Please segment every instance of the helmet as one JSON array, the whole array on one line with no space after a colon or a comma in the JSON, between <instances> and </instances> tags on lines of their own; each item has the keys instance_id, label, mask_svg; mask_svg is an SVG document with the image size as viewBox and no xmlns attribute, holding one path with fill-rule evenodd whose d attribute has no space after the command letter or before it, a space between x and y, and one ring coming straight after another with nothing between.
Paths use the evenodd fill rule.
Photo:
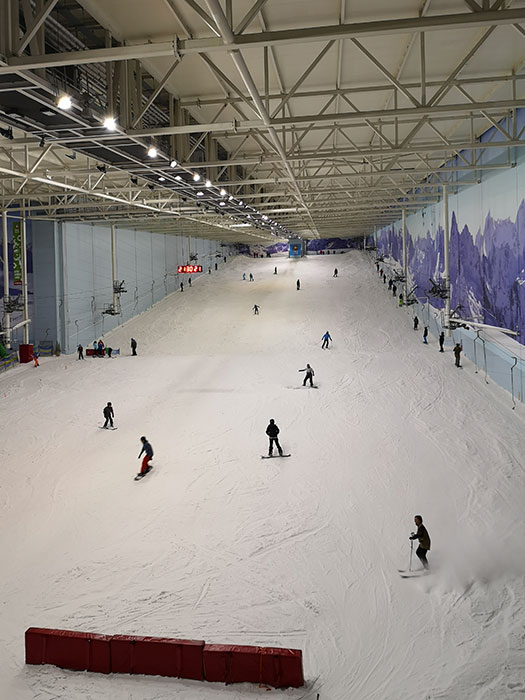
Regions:
<instances>
[{"instance_id":1,"label":"helmet","mask_svg":"<svg viewBox=\"0 0 525 700\"><path fill-rule=\"evenodd\" d=\"M143 441L146 441L147 440L145 436L142 436L140 439Z\"/></svg>"}]
</instances>

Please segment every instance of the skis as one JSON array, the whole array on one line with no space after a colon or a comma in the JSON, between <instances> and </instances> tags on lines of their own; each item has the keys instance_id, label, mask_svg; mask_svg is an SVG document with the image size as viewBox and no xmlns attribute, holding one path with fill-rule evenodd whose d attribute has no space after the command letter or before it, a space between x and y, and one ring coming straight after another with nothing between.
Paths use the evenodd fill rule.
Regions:
<instances>
[{"instance_id":1,"label":"skis","mask_svg":"<svg viewBox=\"0 0 525 700\"><path fill-rule=\"evenodd\" d=\"M290 454L284 454L280 455L261 455L262 460L263 459L280 458L290 457L292 455Z\"/></svg>"},{"instance_id":2,"label":"skis","mask_svg":"<svg viewBox=\"0 0 525 700\"><path fill-rule=\"evenodd\" d=\"M398 572L401 578L405 579L410 578L418 578L430 574L430 569L421 569L412 571L399 569Z\"/></svg>"},{"instance_id":3,"label":"skis","mask_svg":"<svg viewBox=\"0 0 525 700\"><path fill-rule=\"evenodd\" d=\"M109 430L115 430L119 428L114 426L113 427L99 426L99 428Z\"/></svg>"},{"instance_id":4,"label":"skis","mask_svg":"<svg viewBox=\"0 0 525 700\"><path fill-rule=\"evenodd\" d=\"M144 473L140 473L135 476L133 480L138 481L145 477L153 468L153 466L151 466L147 468L147 469Z\"/></svg>"}]
</instances>

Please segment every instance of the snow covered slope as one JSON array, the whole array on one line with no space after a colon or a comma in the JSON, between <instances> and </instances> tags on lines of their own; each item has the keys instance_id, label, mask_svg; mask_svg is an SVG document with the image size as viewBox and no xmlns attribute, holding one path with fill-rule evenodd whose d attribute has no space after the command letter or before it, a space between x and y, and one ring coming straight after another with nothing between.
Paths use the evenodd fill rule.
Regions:
<instances>
[{"instance_id":1,"label":"snow covered slope","mask_svg":"<svg viewBox=\"0 0 525 700\"><path fill-rule=\"evenodd\" d=\"M280 697L328 700L474 700L522 697L525 690L524 515L525 492L523 406L510 411L510 398L502 390L482 382L467 361L463 370L455 369L452 351L440 355L435 340L426 347L413 331L410 312L398 308L362 252L298 260L238 258L213 275L205 275L106 338L124 354L115 359L42 358L40 369L27 365L1 376L2 424L0 504L1 552L0 698L8 700L146 700L242 699L267 693L255 687L208 684L151 677L106 676L24 665L23 632L30 625L100 632L200 638L213 642L301 647L305 653L306 688L276 692ZM402 581L396 570L408 566L410 533L415 513L421 513L432 537L431 576ZM291 459L260 460L267 449L265 430L270 417L281 427L281 443ZM146 435L155 449L154 472L135 483L141 435ZM117 432L99 430L106 401L114 403ZM320 389L302 389L299 371L309 361ZM321 350L321 335L329 329L334 341L329 350ZM128 355L131 335L138 340L138 357ZM260 316L253 316L253 303L261 305ZM241 281L251 270L255 282Z\"/></svg>"}]
</instances>

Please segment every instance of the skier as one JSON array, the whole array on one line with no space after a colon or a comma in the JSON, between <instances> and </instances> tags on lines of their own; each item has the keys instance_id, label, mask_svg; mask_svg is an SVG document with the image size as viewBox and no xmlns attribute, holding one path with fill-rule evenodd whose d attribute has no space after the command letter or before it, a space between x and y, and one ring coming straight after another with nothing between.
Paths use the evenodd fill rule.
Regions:
<instances>
[{"instance_id":1,"label":"skier","mask_svg":"<svg viewBox=\"0 0 525 700\"><path fill-rule=\"evenodd\" d=\"M259 309L260 307L256 304L255 303L253 307L254 315L259 315Z\"/></svg>"},{"instance_id":2,"label":"skier","mask_svg":"<svg viewBox=\"0 0 525 700\"><path fill-rule=\"evenodd\" d=\"M243 273L243 278L242 276L243 281L246 281L246 273Z\"/></svg>"},{"instance_id":3,"label":"skier","mask_svg":"<svg viewBox=\"0 0 525 700\"><path fill-rule=\"evenodd\" d=\"M140 474L144 474L148 472L151 468L149 463L153 456L153 449L151 445L145 436L140 437L142 444L142 448L139 454L138 459L145 453L145 455L142 461L141 469Z\"/></svg>"},{"instance_id":4,"label":"skier","mask_svg":"<svg viewBox=\"0 0 525 700\"><path fill-rule=\"evenodd\" d=\"M103 414L105 419L105 424L104 422L103 428L108 428L108 422L112 429L114 427L113 422L114 412L111 401L106 404L103 410Z\"/></svg>"},{"instance_id":5,"label":"skier","mask_svg":"<svg viewBox=\"0 0 525 700\"><path fill-rule=\"evenodd\" d=\"M338 270L336 267L334 270L333 277L336 278L338 277Z\"/></svg>"},{"instance_id":6,"label":"skier","mask_svg":"<svg viewBox=\"0 0 525 700\"><path fill-rule=\"evenodd\" d=\"M274 443L277 448L280 456L282 456L283 452L279 442L278 437L280 431L277 425L275 424L274 419L270 419L269 424L266 429L266 433L269 438L269 449L268 456L272 457L273 451Z\"/></svg>"},{"instance_id":7,"label":"skier","mask_svg":"<svg viewBox=\"0 0 525 700\"><path fill-rule=\"evenodd\" d=\"M137 354L136 350L137 348L137 341L133 338L131 338L131 344L132 356L136 356Z\"/></svg>"},{"instance_id":8,"label":"skier","mask_svg":"<svg viewBox=\"0 0 525 700\"><path fill-rule=\"evenodd\" d=\"M300 281L301 280L297 279L296 286L297 291L301 290L300 289Z\"/></svg>"},{"instance_id":9,"label":"skier","mask_svg":"<svg viewBox=\"0 0 525 700\"><path fill-rule=\"evenodd\" d=\"M392 286L392 293L395 298L396 295L397 287L394 283Z\"/></svg>"},{"instance_id":10,"label":"skier","mask_svg":"<svg viewBox=\"0 0 525 700\"><path fill-rule=\"evenodd\" d=\"M191 277L188 278L188 284L190 288L191 286Z\"/></svg>"},{"instance_id":11,"label":"skier","mask_svg":"<svg viewBox=\"0 0 525 700\"><path fill-rule=\"evenodd\" d=\"M398 303L399 307L402 307L403 305L403 294L400 294L399 297Z\"/></svg>"},{"instance_id":12,"label":"skier","mask_svg":"<svg viewBox=\"0 0 525 700\"><path fill-rule=\"evenodd\" d=\"M443 345L444 347L444 341L445 339L444 332L441 332L440 336L439 337L439 352L444 352Z\"/></svg>"},{"instance_id":13,"label":"skier","mask_svg":"<svg viewBox=\"0 0 525 700\"><path fill-rule=\"evenodd\" d=\"M251 272L249 275L249 281L254 281L254 278Z\"/></svg>"},{"instance_id":14,"label":"skier","mask_svg":"<svg viewBox=\"0 0 525 700\"><path fill-rule=\"evenodd\" d=\"M328 348L329 344L330 343L328 342L332 340L330 335L328 331L326 331L326 332L322 337L322 341L323 341L322 345L322 349Z\"/></svg>"},{"instance_id":15,"label":"skier","mask_svg":"<svg viewBox=\"0 0 525 700\"><path fill-rule=\"evenodd\" d=\"M459 368L460 366L461 368L460 360L462 349L462 344L458 343L456 343L453 350L455 358L455 366Z\"/></svg>"},{"instance_id":16,"label":"skier","mask_svg":"<svg viewBox=\"0 0 525 700\"><path fill-rule=\"evenodd\" d=\"M427 338L428 336L428 327L426 326L424 327L423 336L423 342L424 344L428 344Z\"/></svg>"},{"instance_id":17,"label":"skier","mask_svg":"<svg viewBox=\"0 0 525 700\"><path fill-rule=\"evenodd\" d=\"M218 269L218 265L219 264L215 263L215 271L219 270Z\"/></svg>"},{"instance_id":18,"label":"skier","mask_svg":"<svg viewBox=\"0 0 525 700\"><path fill-rule=\"evenodd\" d=\"M419 323L419 318L418 320L417 314L414 318L413 323L413 327L414 331L417 331Z\"/></svg>"},{"instance_id":19,"label":"skier","mask_svg":"<svg viewBox=\"0 0 525 700\"><path fill-rule=\"evenodd\" d=\"M277 267L274 267L274 275L277 275Z\"/></svg>"},{"instance_id":20,"label":"skier","mask_svg":"<svg viewBox=\"0 0 525 700\"><path fill-rule=\"evenodd\" d=\"M392 279L389 279L388 285L388 289L391 290L392 288L392 283L393 285Z\"/></svg>"},{"instance_id":21,"label":"skier","mask_svg":"<svg viewBox=\"0 0 525 700\"><path fill-rule=\"evenodd\" d=\"M78 356L78 360L84 360L83 347L80 343L77 348Z\"/></svg>"},{"instance_id":22,"label":"skier","mask_svg":"<svg viewBox=\"0 0 525 700\"><path fill-rule=\"evenodd\" d=\"M211 268L208 268L208 274L211 274Z\"/></svg>"},{"instance_id":23,"label":"skier","mask_svg":"<svg viewBox=\"0 0 525 700\"><path fill-rule=\"evenodd\" d=\"M180 283L180 291L183 292L184 290L184 286L182 280Z\"/></svg>"},{"instance_id":24,"label":"skier","mask_svg":"<svg viewBox=\"0 0 525 700\"><path fill-rule=\"evenodd\" d=\"M417 527L417 533L412 532L409 538L411 540L419 540L419 545L416 551L416 554L420 560L424 568L428 570L429 566L427 559L427 553L431 547L431 542L430 537L426 528L423 524L423 520L421 515L415 515L414 520Z\"/></svg>"},{"instance_id":25,"label":"skier","mask_svg":"<svg viewBox=\"0 0 525 700\"><path fill-rule=\"evenodd\" d=\"M38 355L36 349L33 353L34 367L38 367L39 366Z\"/></svg>"},{"instance_id":26,"label":"skier","mask_svg":"<svg viewBox=\"0 0 525 700\"><path fill-rule=\"evenodd\" d=\"M310 386L313 387L313 381L314 371L308 363L305 368L297 371L301 372L304 371L306 372L303 383L303 387L304 385L305 387L308 380L310 381Z\"/></svg>"}]
</instances>

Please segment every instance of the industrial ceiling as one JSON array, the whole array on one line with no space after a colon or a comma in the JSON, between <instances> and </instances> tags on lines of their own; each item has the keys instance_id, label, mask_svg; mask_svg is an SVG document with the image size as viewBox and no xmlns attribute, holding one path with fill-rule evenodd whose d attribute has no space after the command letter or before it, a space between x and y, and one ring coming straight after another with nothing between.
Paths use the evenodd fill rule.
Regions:
<instances>
[{"instance_id":1,"label":"industrial ceiling","mask_svg":"<svg viewBox=\"0 0 525 700\"><path fill-rule=\"evenodd\" d=\"M265 243L297 236L312 238L361 236L400 218L401 214L440 200L444 185L457 189L479 181L483 171L511 167L524 140L513 116L525 103L525 0L170 0L4 0L0 5L0 208L23 207L28 216L61 220L110 221L123 226L231 241Z\"/></svg>"}]
</instances>

